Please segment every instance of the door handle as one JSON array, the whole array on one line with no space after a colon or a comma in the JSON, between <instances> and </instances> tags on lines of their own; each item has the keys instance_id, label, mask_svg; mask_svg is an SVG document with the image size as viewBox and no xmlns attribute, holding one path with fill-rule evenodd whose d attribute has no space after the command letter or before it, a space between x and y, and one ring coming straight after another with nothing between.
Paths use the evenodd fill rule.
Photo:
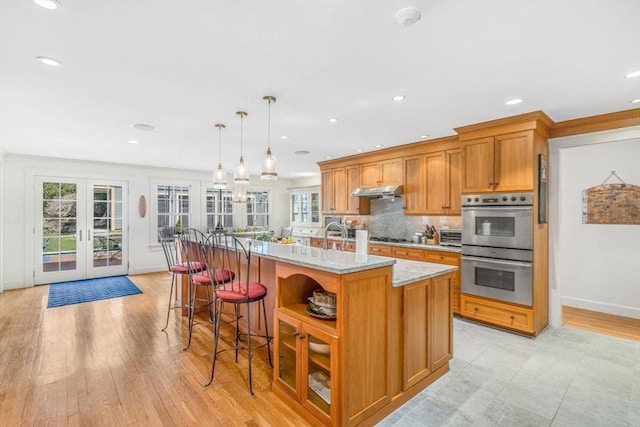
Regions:
<instances>
[{"instance_id":1,"label":"door handle","mask_svg":"<svg viewBox=\"0 0 640 427\"><path fill-rule=\"evenodd\" d=\"M91 230L89 230L91 229L87 230L87 240L90 241L91 239Z\"/></svg>"},{"instance_id":2,"label":"door handle","mask_svg":"<svg viewBox=\"0 0 640 427\"><path fill-rule=\"evenodd\" d=\"M79 241L82 241L82 230L79 230Z\"/></svg>"}]
</instances>

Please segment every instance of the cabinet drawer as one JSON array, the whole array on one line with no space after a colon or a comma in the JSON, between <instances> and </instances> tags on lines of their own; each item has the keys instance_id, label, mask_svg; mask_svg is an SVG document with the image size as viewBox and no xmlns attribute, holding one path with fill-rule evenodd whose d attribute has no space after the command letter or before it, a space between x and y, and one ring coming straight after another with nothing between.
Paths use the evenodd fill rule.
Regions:
<instances>
[{"instance_id":1,"label":"cabinet drawer","mask_svg":"<svg viewBox=\"0 0 640 427\"><path fill-rule=\"evenodd\" d=\"M425 261L434 263L438 263L442 264L460 266L460 255L456 253L451 253L435 251L427 251Z\"/></svg>"},{"instance_id":2,"label":"cabinet drawer","mask_svg":"<svg viewBox=\"0 0 640 427\"><path fill-rule=\"evenodd\" d=\"M375 245L371 244L369 247L369 253L374 255L387 256L392 256L392 248L391 246L381 245Z\"/></svg>"},{"instance_id":3,"label":"cabinet drawer","mask_svg":"<svg viewBox=\"0 0 640 427\"><path fill-rule=\"evenodd\" d=\"M392 256L399 258L420 261L424 261L424 251L421 249L416 249L400 247L392 247Z\"/></svg>"},{"instance_id":4,"label":"cabinet drawer","mask_svg":"<svg viewBox=\"0 0 640 427\"><path fill-rule=\"evenodd\" d=\"M533 310L494 301L477 298L462 294L461 297L461 308L460 306L461 315L473 319L517 330L528 333L533 333Z\"/></svg>"}]
</instances>

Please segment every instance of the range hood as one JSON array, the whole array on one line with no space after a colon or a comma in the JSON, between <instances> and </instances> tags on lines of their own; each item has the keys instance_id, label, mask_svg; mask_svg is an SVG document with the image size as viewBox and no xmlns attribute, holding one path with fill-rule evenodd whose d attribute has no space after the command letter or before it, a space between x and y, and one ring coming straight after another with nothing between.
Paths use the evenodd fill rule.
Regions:
<instances>
[{"instance_id":1,"label":"range hood","mask_svg":"<svg viewBox=\"0 0 640 427\"><path fill-rule=\"evenodd\" d=\"M402 193L402 185L392 185L388 186L379 187L371 188L357 188L351 192L351 196L363 197L368 198L386 198L399 197Z\"/></svg>"}]
</instances>

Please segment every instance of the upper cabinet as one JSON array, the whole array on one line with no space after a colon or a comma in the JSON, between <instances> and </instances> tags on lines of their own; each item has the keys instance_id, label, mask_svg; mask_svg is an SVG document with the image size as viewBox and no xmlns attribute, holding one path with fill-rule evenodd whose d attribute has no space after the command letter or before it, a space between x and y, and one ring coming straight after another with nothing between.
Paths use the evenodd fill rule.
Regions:
<instances>
[{"instance_id":1,"label":"upper cabinet","mask_svg":"<svg viewBox=\"0 0 640 427\"><path fill-rule=\"evenodd\" d=\"M298 225L320 225L320 187L311 187L307 188L302 188L292 189L290 193L290 223Z\"/></svg>"},{"instance_id":2,"label":"upper cabinet","mask_svg":"<svg viewBox=\"0 0 640 427\"><path fill-rule=\"evenodd\" d=\"M360 164L360 187L371 188L393 185L401 185L403 180L402 165L402 158L393 159Z\"/></svg>"},{"instance_id":3,"label":"upper cabinet","mask_svg":"<svg viewBox=\"0 0 640 427\"><path fill-rule=\"evenodd\" d=\"M347 190L346 169L343 167L337 168L322 170L322 213L329 214L340 214L346 212L347 200Z\"/></svg>"},{"instance_id":4,"label":"upper cabinet","mask_svg":"<svg viewBox=\"0 0 640 427\"><path fill-rule=\"evenodd\" d=\"M404 177L403 181L404 199L404 214L425 215L460 215L461 185L461 149L450 149L404 158Z\"/></svg>"},{"instance_id":5,"label":"upper cabinet","mask_svg":"<svg viewBox=\"0 0 640 427\"><path fill-rule=\"evenodd\" d=\"M548 131L552 121L541 111L457 129L462 146L462 193L468 194L475 193L510 192L535 191L538 173L538 154L546 154Z\"/></svg>"},{"instance_id":6,"label":"upper cabinet","mask_svg":"<svg viewBox=\"0 0 640 427\"><path fill-rule=\"evenodd\" d=\"M511 134L477 139L463 142L462 146L464 161L463 192L468 193L533 191L534 187L533 158L533 132L527 131Z\"/></svg>"},{"instance_id":7,"label":"upper cabinet","mask_svg":"<svg viewBox=\"0 0 640 427\"><path fill-rule=\"evenodd\" d=\"M360 167L357 165L345 167L346 171L347 191L346 195L347 199L346 208L346 214L353 215L366 215L370 213L370 200L365 198L351 196L351 193L357 188L361 186L360 179Z\"/></svg>"}]
</instances>

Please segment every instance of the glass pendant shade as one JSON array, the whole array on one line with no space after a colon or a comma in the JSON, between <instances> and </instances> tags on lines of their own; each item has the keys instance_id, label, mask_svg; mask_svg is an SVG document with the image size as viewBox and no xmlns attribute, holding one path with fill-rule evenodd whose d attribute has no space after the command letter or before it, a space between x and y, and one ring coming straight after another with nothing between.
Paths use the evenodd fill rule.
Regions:
<instances>
[{"instance_id":1,"label":"glass pendant shade","mask_svg":"<svg viewBox=\"0 0 640 427\"><path fill-rule=\"evenodd\" d=\"M262 99L268 101L268 146L266 156L262 163L261 170L261 181L277 181L278 178L277 173L277 160L275 156L273 156L270 147L270 121L271 123L270 114L270 107L272 102L276 102L276 98L272 96L266 96Z\"/></svg>"},{"instance_id":2,"label":"glass pendant shade","mask_svg":"<svg viewBox=\"0 0 640 427\"><path fill-rule=\"evenodd\" d=\"M223 167L221 161L221 134L222 130L226 125L219 123L214 126L218 128L219 136L219 162L217 168L214 172L213 177L213 189L227 189L227 176L226 172Z\"/></svg>"},{"instance_id":3,"label":"glass pendant shade","mask_svg":"<svg viewBox=\"0 0 640 427\"><path fill-rule=\"evenodd\" d=\"M226 172L223 168L221 163L219 163L217 168L213 176L213 188L216 189L226 189L227 187L227 176Z\"/></svg>"},{"instance_id":4,"label":"glass pendant shade","mask_svg":"<svg viewBox=\"0 0 640 427\"><path fill-rule=\"evenodd\" d=\"M266 181L277 181L277 161L276 157L272 155L270 148L268 148L266 156L262 163L261 174L261 180Z\"/></svg>"},{"instance_id":5,"label":"glass pendant shade","mask_svg":"<svg viewBox=\"0 0 640 427\"><path fill-rule=\"evenodd\" d=\"M232 201L235 203L246 203L247 201L247 189L246 185L236 185L233 192Z\"/></svg>"},{"instance_id":6,"label":"glass pendant shade","mask_svg":"<svg viewBox=\"0 0 640 427\"><path fill-rule=\"evenodd\" d=\"M241 185L249 185L249 173L247 168L244 163L243 152L243 119L248 113L241 111L235 112L240 118L241 122L240 131L240 143L241 151L240 162L236 167L234 171L234 184ZM245 191L245 202L246 200L246 189Z\"/></svg>"}]
</instances>

